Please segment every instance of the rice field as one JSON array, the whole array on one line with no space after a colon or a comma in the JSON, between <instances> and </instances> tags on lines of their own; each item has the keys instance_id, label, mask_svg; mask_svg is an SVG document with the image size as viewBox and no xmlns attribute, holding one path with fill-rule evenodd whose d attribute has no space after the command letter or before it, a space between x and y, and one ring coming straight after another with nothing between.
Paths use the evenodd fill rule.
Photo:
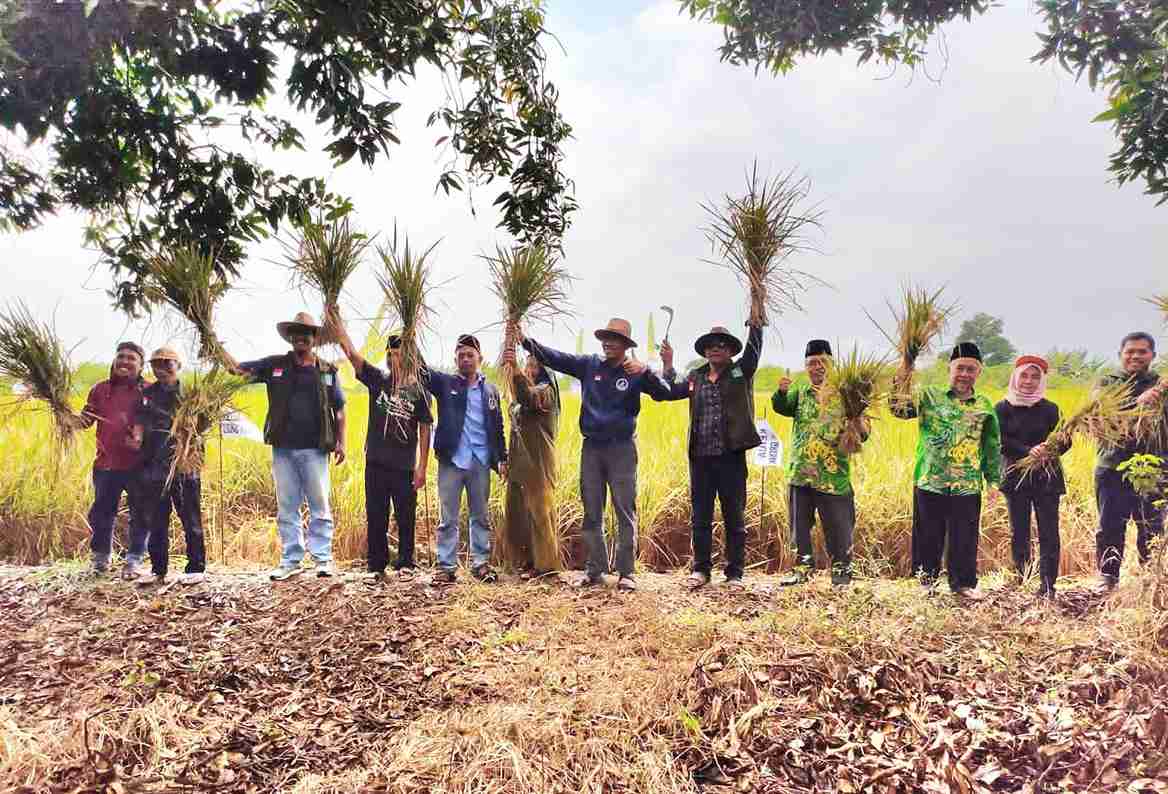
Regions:
<instances>
[{"instance_id":1,"label":"rice field","mask_svg":"<svg viewBox=\"0 0 1168 794\"><path fill-rule=\"evenodd\" d=\"M93 432L82 433L70 450L60 453L48 414L22 409L0 427L0 446L7 457L0 478L0 558L25 563L87 556L89 534L85 517L92 498L90 470L94 452ZM251 441L212 439L207 447L204 480L204 514L209 562L231 565L268 565L279 559L269 448ZM911 510L911 472L917 425L881 414L854 467L853 482L857 495L856 560L861 574L888 576L908 572ZM689 555L689 517L685 403L659 404L646 400L639 422L639 557L643 567L661 570L687 564ZM335 551L338 561L363 559L365 547L363 444L368 408L367 392L359 386L348 393L348 461L332 470L332 501L335 524ZM773 571L791 563L786 528L786 483L781 469L752 466L748 490L748 565ZM1065 456L1069 492L1063 503L1062 573L1082 575L1094 570L1093 448L1081 441ZM565 392L559 445L558 517L569 565L578 566L583 557L578 535L582 514L578 496L578 466L581 438L578 431L579 397ZM1009 534L1004 500L983 510L980 571L1010 565ZM419 502L419 560L433 559L429 547L438 518L435 479L437 467L431 460L428 488ZM260 426L267 406L263 390L252 387L236 399L239 407ZM791 422L769 410L769 395L758 394L758 410L786 443ZM1051 397L1068 413L1086 398L1085 388L1069 387L1052 391ZM495 522L501 519L504 490L496 481L491 502ZM175 519L172 553L182 553L182 533ZM125 513L123 509L116 544L125 543Z\"/></svg>"}]
</instances>

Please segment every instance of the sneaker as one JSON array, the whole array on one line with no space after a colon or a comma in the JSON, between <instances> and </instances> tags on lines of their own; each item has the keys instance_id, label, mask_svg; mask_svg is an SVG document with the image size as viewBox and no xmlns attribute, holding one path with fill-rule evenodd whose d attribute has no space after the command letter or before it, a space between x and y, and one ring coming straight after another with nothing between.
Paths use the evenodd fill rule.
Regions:
<instances>
[{"instance_id":1,"label":"sneaker","mask_svg":"<svg viewBox=\"0 0 1168 794\"><path fill-rule=\"evenodd\" d=\"M485 563L472 569L472 575L481 582L486 583L492 583L497 582L498 576L496 572Z\"/></svg>"},{"instance_id":2,"label":"sneaker","mask_svg":"<svg viewBox=\"0 0 1168 794\"><path fill-rule=\"evenodd\" d=\"M91 575L95 578L104 578L109 576L110 572L107 566L95 566L91 570Z\"/></svg>"},{"instance_id":3,"label":"sneaker","mask_svg":"<svg viewBox=\"0 0 1168 794\"><path fill-rule=\"evenodd\" d=\"M366 572L363 578L366 583L372 585L385 583L387 576L384 570L375 570Z\"/></svg>"},{"instance_id":4,"label":"sneaker","mask_svg":"<svg viewBox=\"0 0 1168 794\"><path fill-rule=\"evenodd\" d=\"M1107 575L1100 575L1096 584L1092 587L1092 591L1097 594L1104 595L1114 591L1118 585L1118 579Z\"/></svg>"},{"instance_id":5,"label":"sneaker","mask_svg":"<svg viewBox=\"0 0 1168 794\"><path fill-rule=\"evenodd\" d=\"M727 577L724 582L724 587L731 590L743 590L745 587L742 577L738 576L734 576L732 577Z\"/></svg>"},{"instance_id":6,"label":"sneaker","mask_svg":"<svg viewBox=\"0 0 1168 794\"><path fill-rule=\"evenodd\" d=\"M852 575L849 569L837 568L832 570L831 579L831 585L838 587L846 587L850 585L852 581Z\"/></svg>"},{"instance_id":7,"label":"sneaker","mask_svg":"<svg viewBox=\"0 0 1168 794\"><path fill-rule=\"evenodd\" d=\"M693 571L687 578L686 585L691 591L699 589L709 583L710 579L709 575L700 571Z\"/></svg>"},{"instance_id":8,"label":"sneaker","mask_svg":"<svg viewBox=\"0 0 1168 794\"><path fill-rule=\"evenodd\" d=\"M143 572L135 579L135 583L138 587L145 588L157 586L165 584L167 580L166 574L156 574L152 572Z\"/></svg>"},{"instance_id":9,"label":"sneaker","mask_svg":"<svg viewBox=\"0 0 1168 794\"><path fill-rule=\"evenodd\" d=\"M973 588L961 588L955 591L954 594L961 599L972 602L977 602L984 599L984 593L975 587Z\"/></svg>"},{"instance_id":10,"label":"sneaker","mask_svg":"<svg viewBox=\"0 0 1168 794\"><path fill-rule=\"evenodd\" d=\"M291 565L281 564L269 573L270 580L275 581L281 581L300 574L302 570L299 564Z\"/></svg>"},{"instance_id":11,"label":"sneaker","mask_svg":"<svg viewBox=\"0 0 1168 794\"><path fill-rule=\"evenodd\" d=\"M180 575L179 582L185 586L192 586L202 583L206 580L206 576L205 572L191 572Z\"/></svg>"},{"instance_id":12,"label":"sneaker","mask_svg":"<svg viewBox=\"0 0 1168 794\"><path fill-rule=\"evenodd\" d=\"M604 585L603 575L599 574L594 575L586 573L581 577L573 582L574 587L584 588L600 586Z\"/></svg>"},{"instance_id":13,"label":"sneaker","mask_svg":"<svg viewBox=\"0 0 1168 794\"><path fill-rule=\"evenodd\" d=\"M455 570L451 569L439 569L434 575L434 582L441 584L454 584L457 580L457 575Z\"/></svg>"},{"instance_id":14,"label":"sneaker","mask_svg":"<svg viewBox=\"0 0 1168 794\"><path fill-rule=\"evenodd\" d=\"M635 580L630 576L623 576L618 580L617 589L624 592L632 592L637 590L637 586Z\"/></svg>"},{"instance_id":15,"label":"sneaker","mask_svg":"<svg viewBox=\"0 0 1168 794\"><path fill-rule=\"evenodd\" d=\"M141 574L140 568L139 564L127 562L123 567L120 575L122 580L127 581L135 581Z\"/></svg>"},{"instance_id":16,"label":"sneaker","mask_svg":"<svg viewBox=\"0 0 1168 794\"><path fill-rule=\"evenodd\" d=\"M779 585L784 587L804 584L808 579L808 575L805 569L797 567L779 579Z\"/></svg>"},{"instance_id":17,"label":"sneaker","mask_svg":"<svg viewBox=\"0 0 1168 794\"><path fill-rule=\"evenodd\" d=\"M333 564L330 560L325 562L319 562L315 567L315 575L319 578L327 578L335 576L335 569Z\"/></svg>"}]
</instances>

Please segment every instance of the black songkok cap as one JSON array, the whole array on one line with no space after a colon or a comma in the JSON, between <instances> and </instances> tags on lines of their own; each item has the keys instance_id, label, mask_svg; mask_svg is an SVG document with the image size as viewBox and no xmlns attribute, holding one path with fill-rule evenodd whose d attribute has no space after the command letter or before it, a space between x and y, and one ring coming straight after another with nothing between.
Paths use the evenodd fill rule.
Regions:
<instances>
[{"instance_id":1,"label":"black songkok cap","mask_svg":"<svg viewBox=\"0 0 1168 794\"><path fill-rule=\"evenodd\" d=\"M830 343L826 340L818 339L814 339L807 343L805 351L805 358L822 355L832 356L832 351Z\"/></svg>"},{"instance_id":2,"label":"black songkok cap","mask_svg":"<svg viewBox=\"0 0 1168 794\"><path fill-rule=\"evenodd\" d=\"M959 358L973 358L980 362L983 360L981 352L978 346L972 342L960 342L954 348L950 357L950 362Z\"/></svg>"},{"instance_id":3,"label":"black songkok cap","mask_svg":"<svg viewBox=\"0 0 1168 794\"><path fill-rule=\"evenodd\" d=\"M456 347L460 347L467 346L471 347L481 354L481 346L479 341L475 336L468 334L463 334L458 337Z\"/></svg>"}]
</instances>

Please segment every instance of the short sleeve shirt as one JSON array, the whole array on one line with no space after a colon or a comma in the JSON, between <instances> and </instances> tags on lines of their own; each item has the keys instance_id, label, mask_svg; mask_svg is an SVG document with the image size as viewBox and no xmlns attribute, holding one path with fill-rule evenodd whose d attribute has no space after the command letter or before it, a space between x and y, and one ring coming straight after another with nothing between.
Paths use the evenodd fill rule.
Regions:
<instances>
[{"instance_id":1,"label":"short sleeve shirt","mask_svg":"<svg viewBox=\"0 0 1168 794\"><path fill-rule=\"evenodd\" d=\"M338 373L320 371L316 365L288 367L288 355L277 355L254 361L240 363L240 368L249 372L254 381L268 384L278 378L292 378L292 389L289 402L288 425L282 447L292 449L319 449L322 420L317 398L316 380L319 376L325 385L331 407L337 412L344 407L345 399Z\"/></svg>"},{"instance_id":2,"label":"short sleeve shirt","mask_svg":"<svg viewBox=\"0 0 1168 794\"><path fill-rule=\"evenodd\" d=\"M367 362L357 374L357 379L369 389L369 420L366 441L366 460L384 467L399 470L413 470L415 466L419 423L429 425L433 423L429 396L422 386L415 384L395 391L391 375Z\"/></svg>"}]
</instances>

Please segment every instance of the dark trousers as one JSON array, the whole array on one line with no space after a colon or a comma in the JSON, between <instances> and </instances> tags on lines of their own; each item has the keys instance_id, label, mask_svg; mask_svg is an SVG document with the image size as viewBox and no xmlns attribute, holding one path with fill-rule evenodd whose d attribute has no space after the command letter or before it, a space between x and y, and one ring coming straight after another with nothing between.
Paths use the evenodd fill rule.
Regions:
<instances>
[{"instance_id":1,"label":"dark trousers","mask_svg":"<svg viewBox=\"0 0 1168 794\"><path fill-rule=\"evenodd\" d=\"M1097 561L1101 574L1117 581L1124 553L1126 529L1129 520L1134 520L1137 527L1137 548L1141 562L1146 562L1150 555L1150 540L1162 534L1164 520L1162 511L1153 504L1153 499L1139 496L1119 472L1113 469L1097 468L1095 472L1095 489L1099 520L1099 526L1096 536Z\"/></svg>"},{"instance_id":2,"label":"dark trousers","mask_svg":"<svg viewBox=\"0 0 1168 794\"><path fill-rule=\"evenodd\" d=\"M126 494L129 511L129 544L126 561L136 564L142 560L146 552L147 538L147 527L142 508L142 501L137 471L116 471L95 469L93 473L94 501L88 514L88 520L91 530L91 549L94 566L103 569L109 566L112 550L112 535L122 494Z\"/></svg>"},{"instance_id":3,"label":"dark trousers","mask_svg":"<svg viewBox=\"0 0 1168 794\"><path fill-rule=\"evenodd\" d=\"M142 495L147 522L148 546L152 572L159 577L168 574L169 552L169 527L172 508L178 515L184 531L187 557L186 573L205 573L205 540L201 512L201 479L197 476L186 476L176 475L169 485L163 480L142 480L139 485Z\"/></svg>"},{"instance_id":4,"label":"dark trousers","mask_svg":"<svg viewBox=\"0 0 1168 794\"><path fill-rule=\"evenodd\" d=\"M1012 534L1012 556L1019 573L1025 575L1031 562L1031 516L1036 516L1039 544L1039 570L1043 589L1053 589L1059 570L1061 544L1060 539L1059 510L1060 494L1022 490L1005 494Z\"/></svg>"},{"instance_id":5,"label":"dark trousers","mask_svg":"<svg viewBox=\"0 0 1168 794\"><path fill-rule=\"evenodd\" d=\"M792 543L797 555L797 563L803 565L813 565L812 529L817 513L823 527L825 544L833 566L848 569L851 564L852 547L855 522L855 507L854 494L837 495L820 492L808 486L790 485L789 490L789 521Z\"/></svg>"},{"instance_id":6,"label":"dark trousers","mask_svg":"<svg viewBox=\"0 0 1168 794\"><path fill-rule=\"evenodd\" d=\"M390 511L391 505L398 529L398 557L394 568L414 567L414 558L417 494L413 486L413 470L384 467L367 460L365 472L365 491L368 534L368 570L372 572L383 572L388 564L388 536Z\"/></svg>"},{"instance_id":7,"label":"dark trousers","mask_svg":"<svg viewBox=\"0 0 1168 794\"><path fill-rule=\"evenodd\" d=\"M747 469L745 451L714 456L702 456L690 458L693 549L693 571L710 575L712 564L711 560L714 506L715 496L720 503L725 527L725 551L726 561L725 574L727 578L742 578L744 571L746 533L744 512L746 500Z\"/></svg>"},{"instance_id":8,"label":"dark trousers","mask_svg":"<svg viewBox=\"0 0 1168 794\"><path fill-rule=\"evenodd\" d=\"M912 561L913 573L927 581L935 580L939 575L943 556L948 546L947 560L948 579L951 590L956 591L977 586L977 557L981 503L981 494L939 494L915 488L914 497L917 516L912 535Z\"/></svg>"}]
</instances>

